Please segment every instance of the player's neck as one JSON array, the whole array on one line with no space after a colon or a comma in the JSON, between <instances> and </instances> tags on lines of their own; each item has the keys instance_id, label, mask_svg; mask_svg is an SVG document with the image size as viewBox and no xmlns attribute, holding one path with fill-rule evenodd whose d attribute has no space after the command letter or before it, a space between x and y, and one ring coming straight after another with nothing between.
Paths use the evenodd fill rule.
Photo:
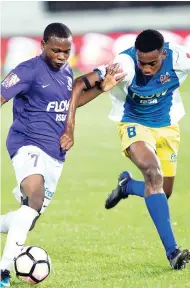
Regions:
<instances>
[{"instance_id":1,"label":"player's neck","mask_svg":"<svg viewBox=\"0 0 190 288\"><path fill-rule=\"evenodd\" d=\"M56 72L58 72L62 69L60 68L56 68L49 64L47 60L44 56L42 52L42 54L40 56L43 61L51 71Z\"/></svg>"}]
</instances>

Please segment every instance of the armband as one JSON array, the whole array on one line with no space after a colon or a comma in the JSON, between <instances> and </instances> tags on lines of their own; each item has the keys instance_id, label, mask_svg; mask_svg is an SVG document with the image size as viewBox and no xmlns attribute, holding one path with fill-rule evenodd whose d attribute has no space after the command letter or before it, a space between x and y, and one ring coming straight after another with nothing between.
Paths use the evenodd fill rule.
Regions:
<instances>
[{"instance_id":1,"label":"armband","mask_svg":"<svg viewBox=\"0 0 190 288\"><path fill-rule=\"evenodd\" d=\"M88 90L92 88L91 84L90 83L85 75L82 75L81 77L84 82L86 86L87 91Z\"/></svg>"}]
</instances>

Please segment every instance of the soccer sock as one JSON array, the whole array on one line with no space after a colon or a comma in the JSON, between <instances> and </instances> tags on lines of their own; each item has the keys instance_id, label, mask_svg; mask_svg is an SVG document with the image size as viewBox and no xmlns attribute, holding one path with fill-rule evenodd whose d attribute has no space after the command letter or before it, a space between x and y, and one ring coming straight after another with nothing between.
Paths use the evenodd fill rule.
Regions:
<instances>
[{"instance_id":1,"label":"soccer sock","mask_svg":"<svg viewBox=\"0 0 190 288\"><path fill-rule=\"evenodd\" d=\"M27 206L23 205L21 208L16 211L10 223L6 242L2 258L0 262L0 269L4 270L6 269L10 271L13 265L13 261L15 257L19 254L25 242L27 235L28 232L32 224L34 219L39 215L37 211Z\"/></svg>"},{"instance_id":2,"label":"soccer sock","mask_svg":"<svg viewBox=\"0 0 190 288\"><path fill-rule=\"evenodd\" d=\"M16 212L17 211L11 211L4 215L0 215L0 233L8 233L9 227L12 220Z\"/></svg>"},{"instance_id":3,"label":"soccer sock","mask_svg":"<svg viewBox=\"0 0 190 288\"><path fill-rule=\"evenodd\" d=\"M167 257L178 247L173 233L170 220L170 216L168 202L165 193L160 193L158 194L154 194L147 197L145 197L146 206L155 225L160 237L165 248Z\"/></svg>"},{"instance_id":4,"label":"soccer sock","mask_svg":"<svg viewBox=\"0 0 190 288\"><path fill-rule=\"evenodd\" d=\"M139 197L144 197L145 184L144 181L138 181L133 179L129 179L127 183L122 187L124 187L123 192L125 196L132 195L141 196Z\"/></svg>"}]
</instances>

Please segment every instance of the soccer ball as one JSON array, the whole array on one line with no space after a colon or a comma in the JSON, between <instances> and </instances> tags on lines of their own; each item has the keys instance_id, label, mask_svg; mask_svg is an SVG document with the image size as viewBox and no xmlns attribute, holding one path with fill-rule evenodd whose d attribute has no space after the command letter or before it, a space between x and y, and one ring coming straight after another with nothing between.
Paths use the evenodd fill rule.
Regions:
<instances>
[{"instance_id":1,"label":"soccer ball","mask_svg":"<svg viewBox=\"0 0 190 288\"><path fill-rule=\"evenodd\" d=\"M43 281L49 274L51 270L51 260L49 256L45 250L39 247L33 246L28 246L23 248L21 252L14 261L15 272L16 272L17 277L20 277L31 284L36 284Z\"/></svg>"}]
</instances>

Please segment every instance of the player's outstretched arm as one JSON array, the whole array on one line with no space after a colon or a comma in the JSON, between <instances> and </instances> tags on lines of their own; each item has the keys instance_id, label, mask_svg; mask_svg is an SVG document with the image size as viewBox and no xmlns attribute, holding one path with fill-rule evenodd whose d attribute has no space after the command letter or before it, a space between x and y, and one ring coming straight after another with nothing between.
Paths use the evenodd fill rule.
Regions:
<instances>
[{"instance_id":1,"label":"player's outstretched arm","mask_svg":"<svg viewBox=\"0 0 190 288\"><path fill-rule=\"evenodd\" d=\"M101 88L100 87L100 82L101 80L99 75L97 71L93 72L91 72L85 75L83 75L75 79L72 90L72 95L71 102L77 101L77 107L83 106L95 98L103 92Z\"/></svg>"},{"instance_id":2,"label":"player's outstretched arm","mask_svg":"<svg viewBox=\"0 0 190 288\"><path fill-rule=\"evenodd\" d=\"M1 106L6 102L7 102L5 98L2 96L1 97Z\"/></svg>"},{"instance_id":3,"label":"player's outstretched arm","mask_svg":"<svg viewBox=\"0 0 190 288\"><path fill-rule=\"evenodd\" d=\"M73 94L77 92L79 96L78 105L77 107L83 106L95 98L102 93L107 91L111 89L123 80L126 75L126 73L120 73L116 78L116 73L118 73L118 70L120 65L116 63L115 64L111 64L107 67L105 75L101 80L97 71L82 76L76 79L76 81L74 84L73 88ZM80 91L78 92L74 91L76 88Z\"/></svg>"},{"instance_id":4,"label":"player's outstretched arm","mask_svg":"<svg viewBox=\"0 0 190 288\"><path fill-rule=\"evenodd\" d=\"M119 65L115 64L114 65L110 64L107 69L104 79L100 81L99 75L97 71L93 72L87 74L77 78L73 86L72 95L68 113L65 132L63 134L60 138L60 144L63 149L68 150L73 146L74 142L75 115L77 107L83 106L98 96L98 95L111 89L119 83L126 77L126 73L119 74L116 78L115 75L119 69ZM87 89L84 93L83 91ZM97 84L98 81L98 86Z\"/></svg>"}]
</instances>

